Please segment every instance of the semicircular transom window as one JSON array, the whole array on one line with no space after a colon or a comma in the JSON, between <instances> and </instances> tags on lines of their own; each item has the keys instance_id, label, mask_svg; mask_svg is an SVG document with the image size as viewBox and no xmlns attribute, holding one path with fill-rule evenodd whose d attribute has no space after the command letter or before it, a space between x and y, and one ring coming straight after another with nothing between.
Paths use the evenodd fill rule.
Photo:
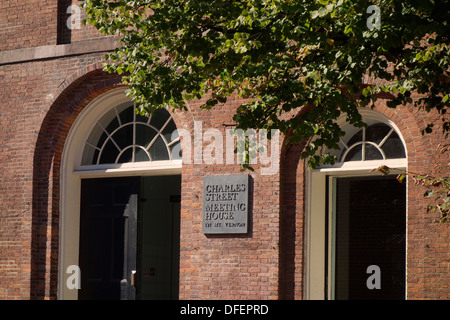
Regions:
<instances>
[{"instance_id":1,"label":"semicircular transom window","mask_svg":"<svg viewBox=\"0 0 450 320\"><path fill-rule=\"evenodd\" d=\"M82 165L118 164L170 160L176 160L181 159L180 139L177 133L175 123L168 111L164 109L158 109L149 117L140 115L136 113L136 105L131 105L127 103L115 107L105 114L95 125L86 142L82 159Z\"/></svg>"},{"instance_id":2,"label":"semicircular transom window","mask_svg":"<svg viewBox=\"0 0 450 320\"><path fill-rule=\"evenodd\" d=\"M405 148L401 139L395 130L387 124L379 122L372 122L366 127L360 128L356 128L350 125L343 126L343 131L346 132L345 136L340 140L341 152L338 158L339 162L356 161L383 160L405 158L406 156Z\"/></svg>"}]
</instances>

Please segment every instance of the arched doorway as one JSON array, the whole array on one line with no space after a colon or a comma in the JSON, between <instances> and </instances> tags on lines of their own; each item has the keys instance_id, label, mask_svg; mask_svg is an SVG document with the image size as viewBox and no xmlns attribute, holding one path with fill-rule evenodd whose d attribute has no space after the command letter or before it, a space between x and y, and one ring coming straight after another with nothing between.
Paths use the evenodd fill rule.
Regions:
<instances>
[{"instance_id":1,"label":"arched doorway","mask_svg":"<svg viewBox=\"0 0 450 320\"><path fill-rule=\"evenodd\" d=\"M107 92L94 100L82 111L69 132L63 152L61 174L61 232L59 262L58 293L60 299L172 299L178 297L179 247L179 220L181 185L181 149L175 123L168 111L162 109L149 116L136 114L136 106L124 94L124 87ZM81 289L69 288L66 283L68 275L66 271L69 266L78 266L81 274Z\"/></svg>"},{"instance_id":2,"label":"arched doorway","mask_svg":"<svg viewBox=\"0 0 450 320\"><path fill-rule=\"evenodd\" d=\"M304 295L308 299L404 299L406 290L406 184L397 182L396 175L381 176L370 171L382 165L406 171L407 163L407 155L404 141L399 131L393 122L375 111L362 110L361 113L367 125L365 128L356 128L342 121L339 123L346 133L340 142L340 150L333 150L338 159L336 165L307 171L306 176L306 225L305 268L306 282Z\"/></svg>"}]
</instances>

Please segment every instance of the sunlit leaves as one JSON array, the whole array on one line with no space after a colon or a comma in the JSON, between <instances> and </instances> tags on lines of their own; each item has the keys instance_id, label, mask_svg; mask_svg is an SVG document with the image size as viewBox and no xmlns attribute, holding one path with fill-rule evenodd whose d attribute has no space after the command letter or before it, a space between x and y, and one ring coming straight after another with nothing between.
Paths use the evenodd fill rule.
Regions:
<instances>
[{"instance_id":1,"label":"sunlit leaves","mask_svg":"<svg viewBox=\"0 0 450 320\"><path fill-rule=\"evenodd\" d=\"M336 147L341 133L339 127L329 125L343 113L353 125L362 126L362 121L357 108L372 105L381 95L390 94L392 98L386 103L388 107L395 108L400 105L409 104L423 111L436 111L440 116L438 120L424 129L424 133L440 128L448 133L450 127L447 111L450 103L448 6L444 2L380 0L376 2L381 11L381 27L373 29L367 26L367 8L375 3L365 0L325 0L307 1L265 0L134 0L86 0L83 5L87 14L87 21L103 33L120 36L121 47L108 55L105 70L122 74L124 82L129 84L128 95L149 111L166 106L181 109L186 108L186 101L204 98L203 109L213 108L233 95L248 99L236 111L234 120L239 128L267 129L276 128L289 135L292 142L307 141L311 142L303 154L312 167L334 161L329 156L317 157L318 149ZM291 117L286 114L307 106L309 110L298 117ZM374 83L363 83L366 78L377 79ZM412 92L420 93L420 97L413 99Z\"/></svg>"},{"instance_id":2,"label":"sunlit leaves","mask_svg":"<svg viewBox=\"0 0 450 320\"><path fill-rule=\"evenodd\" d=\"M439 223L446 223L450 217L450 177L440 176L434 176L427 174L422 174L391 168L385 165L383 165L371 171L380 172L383 176L397 172L397 179L399 183L404 183L407 177L409 176L414 184L425 188L424 197L429 198L431 203L426 210L430 213L437 213L438 217L437 219Z\"/></svg>"}]
</instances>

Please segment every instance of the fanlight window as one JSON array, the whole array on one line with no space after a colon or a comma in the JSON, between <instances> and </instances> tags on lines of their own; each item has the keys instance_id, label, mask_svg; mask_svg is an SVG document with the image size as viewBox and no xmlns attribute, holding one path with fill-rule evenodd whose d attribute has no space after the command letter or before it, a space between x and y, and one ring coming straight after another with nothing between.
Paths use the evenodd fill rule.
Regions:
<instances>
[{"instance_id":1,"label":"fanlight window","mask_svg":"<svg viewBox=\"0 0 450 320\"><path fill-rule=\"evenodd\" d=\"M136 113L136 105L126 104L117 106L105 114L96 124L86 142L81 165L117 164L181 159L180 139L176 131L176 125L169 112L164 109L158 109L149 117L140 115Z\"/></svg>"},{"instance_id":2,"label":"fanlight window","mask_svg":"<svg viewBox=\"0 0 450 320\"><path fill-rule=\"evenodd\" d=\"M353 133L355 129L352 130L349 125L346 126L342 129L347 133L340 142L341 146L340 162L353 161L382 160L404 158L406 157L405 149L403 143L395 130L386 124L377 122L361 128L355 133Z\"/></svg>"},{"instance_id":3,"label":"fanlight window","mask_svg":"<svg viewBox=\"0 0 450 320\"><path fill-rule=\"evenodd\" d=\"M339 150L328 150L331 154L336 156L339 162L361 161L378 160L403 159L407 157L404 145L401 139L395 130L387 124L375 120L369 119L366 122L367 126L362 128L357 128L347 123L342 129L346 134L340 139L339 146Z\"/></svg>"}]
</instances>

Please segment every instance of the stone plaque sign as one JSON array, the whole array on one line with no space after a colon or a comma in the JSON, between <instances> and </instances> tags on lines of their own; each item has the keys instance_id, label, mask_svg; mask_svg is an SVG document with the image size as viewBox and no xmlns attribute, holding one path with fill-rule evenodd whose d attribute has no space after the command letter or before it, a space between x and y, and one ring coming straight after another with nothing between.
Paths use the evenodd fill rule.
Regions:
<instances>
[{"instance_id":1,"label":"stone plaque sign","mask_svg":"<svg viewBox=\"0 0 450 320\"><path fill-rule=\"evenodd\" d=\"M248 229L248 214L249 207L248 203L249 195L249 175L218 175L214 176L205 176L203 182L203 224L202 229L204 234L237 234L247 233Z\"/></svg>"}]
</instances>

